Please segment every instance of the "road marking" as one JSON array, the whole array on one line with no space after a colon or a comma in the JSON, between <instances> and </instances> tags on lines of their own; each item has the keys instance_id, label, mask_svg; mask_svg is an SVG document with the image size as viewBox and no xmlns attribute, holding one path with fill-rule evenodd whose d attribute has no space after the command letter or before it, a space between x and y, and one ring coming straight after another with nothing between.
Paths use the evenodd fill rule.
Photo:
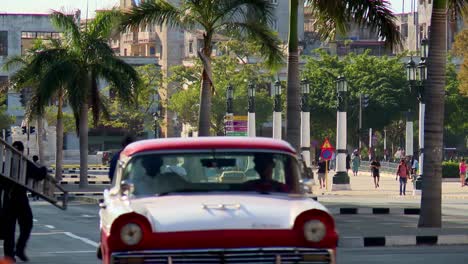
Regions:
<instances>
[{"instance_id":1,"label":"road marking","mask_svg":"<svg viewBox=\"0 0 468 264\"><path fill-rule=\"evenodd\" d=\"M51 225L46 225L44 226L50 229L55 229L55 227Z\"/></svg>"},{"instance_id":2,"label":"road marking","mask_svg":"<svg viewBox=\"0 0 468 264\"><path fill-rule=\"evenodd\" d=\"M39 233L33 233L30 235L37 236L49 235L64 234L64 232L63 232L43 232Z\"/></svg>"},{"instance_id":3,"label":"road marking","mask_svg":"<svg viewBox=\"0 0 468 264\"><path fill-rule=\"evenodd\" d=\"M86 214L84 214L80 216L83 216L81 217L88 218L93 218L98 216L96 216Z\"/></svg>"},{"instance_id":4,"label":"road marking","mask_svg":"<svg viewBox=\"0 0 468 264\"><path fill-rule=\"evenodd\" d=\"M33 222L38 222L38 220L37 219L33 219Z\"/></svg>"},{"instance_id":5,"label":"road marking","mask_svg":"<svg viewBox=\"0 0 468 264\"><path fill-rule=\"evenodd\" d=\"M41 252L41 254L65 254L82 253L96 253L96 250L88 250L86 251L63 251L47 252Z\"/></svg>"},{"instance_id":6,"label":"road marking","mask_svg":"<svg viewBox=\"0 0 468 264\"><path fill-rule=\"evenodd\" d=\"M85 243L94 247L98 247L99 245L98 243L86 238L78 236L70 232L64 232L65 235L72 238L79 240Z\"/></svg>"}]
</instances>

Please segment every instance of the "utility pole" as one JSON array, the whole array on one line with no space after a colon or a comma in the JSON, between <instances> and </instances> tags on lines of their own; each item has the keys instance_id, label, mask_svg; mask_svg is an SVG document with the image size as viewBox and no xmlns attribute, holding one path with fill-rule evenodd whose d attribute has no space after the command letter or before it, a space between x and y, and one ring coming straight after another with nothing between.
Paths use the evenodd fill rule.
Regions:
<instances>
[{"instance_id":1,"label":"utility pole","mask_svg":"<svg viewBox=\"0 0 468 264\"><path fill-rule=\"evenodd\" d=\"M361 135L362 129L362 95L360 92L359 97L359 130L358 135L359 147L359 151L361 151L362 147Z\"/></svg>"}]
</instances>

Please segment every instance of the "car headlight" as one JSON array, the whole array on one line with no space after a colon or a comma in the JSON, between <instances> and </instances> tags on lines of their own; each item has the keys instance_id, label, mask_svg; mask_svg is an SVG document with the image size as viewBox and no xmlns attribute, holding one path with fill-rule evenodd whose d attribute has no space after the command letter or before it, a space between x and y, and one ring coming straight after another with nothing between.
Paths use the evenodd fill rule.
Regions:
<instances>
[{"instance_id":1,"label":"car headlight","mask_svg":"<svg viewBox=\"0 0 468 264\"><path fill-rule=\"evenodd\" d=\"M132 246L137 244L141 241L143 236L141 227L137 224L133 223L131 223L124 225L121 229L120 234L121 240L127 245Z\"/></svg>"},{"instance_id":2,"label":"car headlight","mask_svg":"<svg viewBox=\"0 0 468 264\"><path fill-rule=\"evenodd\" d=\"M326 233L326 227L324 223L318 220L308 220L304 225L304 235L307 241L314 242L319 242L325 237Z\"/></svg>"}]
</instances>

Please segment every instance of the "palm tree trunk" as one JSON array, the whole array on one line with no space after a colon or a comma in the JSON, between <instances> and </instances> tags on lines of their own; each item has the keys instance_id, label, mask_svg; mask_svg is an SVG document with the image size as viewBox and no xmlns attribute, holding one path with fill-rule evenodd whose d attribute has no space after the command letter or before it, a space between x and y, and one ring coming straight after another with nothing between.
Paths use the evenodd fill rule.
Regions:
<instances>
[{"instance_id":1,"label":"palm tree trunk","mask_svg":"<svg viewBox=\"0 0 468 264\"><path fill-rule=\"evenodd\" d=\"M79 184L80 188L86 188L88 185L87 173L88 169L88 108L87 95L91 89L93 76L92 72L89 72L87 77L88 77L84 83L85 95L80 109L79 118L79 128L80 162L80 182Z\"/></svg>"},{"instance_id":2,"label":"palm tree trunk","mask_svg":"<svg viewBox=\"0 0 468 264\"><path fill-rule=\"evenodd\" d=\"M446 0L435 0L433 6L431 24L431 28L428 62L428 79L425 92L426 108L424 135L425 148L424 153L423 175L421 205L421 212L418 225L420 227L441 227L441 168L443 152L444 101L445 89L446 47L446 11L447 5Z\"/></svg>"},{"instance_id":3,"label":"palm tree trunk","mask_svg":"<svg viewBox=\"0 0 468 264\"><path fill-rule=\"evenodd\" d=\"M212 51L211 46L211 38L205 36L204 43L203 54L206 61L203 68L200 95L199 117L198 130L198 136L210 136L211 120L211 112L212 92L211 88L212 86L207 69L206 64L212 65L210 60Z\"/></svg>"},{"instance_id":4,"label":"palm tree trunk","mask_svg":"<svg viewBox=\"0 0 468 264\"><path fill-rule=\"evenodd\" d=\"M290 7L289 41L288 54L288 68L287 91L286 127L286 140L297 150L299 150L300 144L300 108L299 85L299 66L298 43L298 30L297 26L298 20L298 0L290 0Z\"/></svg>"},{"instance_id":5,"label":"palm tree trunk","mask_svg":"<svg viewBox=\"0 0 468 264\"><path fill-rule=\"evenodd\" d=\"M39 160L40 164L44 164L44 150L43 133L44 125L43 120L43 116L38 116L37 119L37 138L38 152Z\"/></svg>"},{"instance_id":6,"label":"palm tree trunk","mask_svg":"<svg viewBox=\"0 0 468 264\"><path fill-rule=\"evenodd\" d=\"M58 94L57 118L56 131L56 167L55 178L59 183L62 179L63 159L63 138L64 134L63 127L63 114L62 110L63 104L63 89L59 89Z\"/></svg>"}]
</instances>

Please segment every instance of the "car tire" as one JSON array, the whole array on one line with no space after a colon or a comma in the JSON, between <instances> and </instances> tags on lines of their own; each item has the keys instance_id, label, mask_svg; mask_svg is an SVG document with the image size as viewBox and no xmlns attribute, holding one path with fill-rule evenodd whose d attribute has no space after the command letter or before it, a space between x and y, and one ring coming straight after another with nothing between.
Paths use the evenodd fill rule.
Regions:
<instances>
[{"instance_id":1,"label":"car tire","mask_svg":"<svg viewBox=\"0 0 468 264\"><path fill-rule=\"evenodd\" d=\"M96 254L98 259L102 260L102 257L101 244L99 243Z\"/></svg>"}]
</instances>

